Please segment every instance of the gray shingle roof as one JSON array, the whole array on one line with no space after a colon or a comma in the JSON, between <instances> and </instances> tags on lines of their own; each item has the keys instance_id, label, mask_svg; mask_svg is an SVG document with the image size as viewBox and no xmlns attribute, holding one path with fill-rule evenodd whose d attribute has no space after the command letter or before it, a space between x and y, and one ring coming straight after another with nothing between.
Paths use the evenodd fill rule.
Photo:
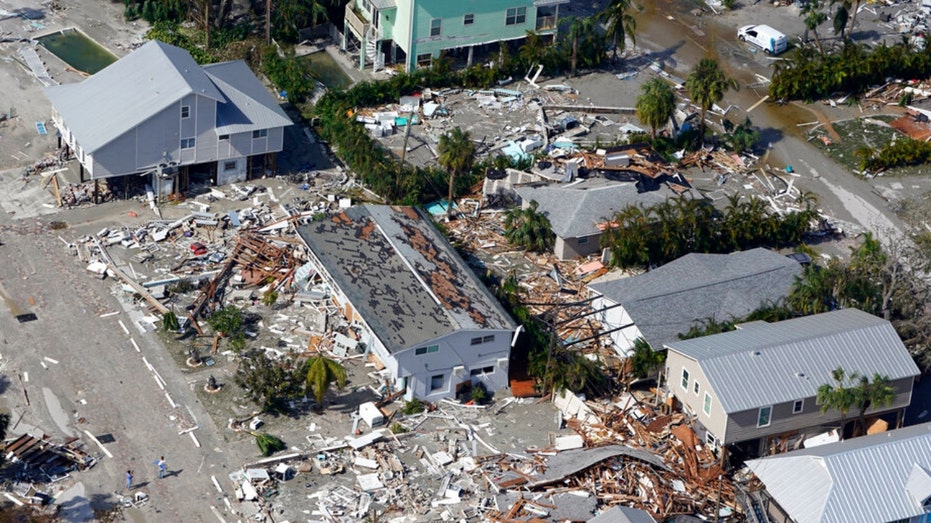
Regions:
<instances>
[{"instance_id":1,"label":"gray shingle roof","mask_svg":"<svg viewBox=\"0 0 931 523\"><path fill-rule=\"evenodd\" d=\"M920 502L931 496L927 472L931 467L931 424L927 423L901 429L749 461L746 463L796 523L871 523L897 521L925 514Z\"/></svg>"},{"instance_id":2,"label":"gray shingle roof","mask_svg":"<svg viewBox=\"0 0 931 523\"><path fill-rule=\"evenodd\" d=\"M784 298L789 292L795 276L802 272L799 264L777 253L761 248L727 254L713 254L691 253L642 275L591 284L590 289L623 306L646 340L656 349L668 342L675 341L692 327L710 318L720 321L743 317L767 302L774 303Z\"/></svg>"},{"instance_id":3,"label":"gray shingle roof","mask_svg":"<svg viewBox=\"0 0 931 523\"><path fill-rule=\"evenodd\" d=\"M458 330L473 329L513 329L517 327L500 305L427 218L417 208L366 205L349 208L344 212L322 221L299 227L297 232L324 265L328 273L389 351L394 353Z\"/></svg>"},{"instance_id":4,"label":"gray shingle roof","mask_svg":"<svg viewBox=\"0 0 931 523\"><path fill-rule=\"evenodd\" d=\"M240 60L203 66L204 71L225 97L225 102L217 105L217 134L230 134L291 125L291 120L278 104L274 98L255 76L244 61Z\"/></svg>"},{"instance_id":5,"label":"gray shingle roof","mask_svg":"<svg viewBox=\"0 0 931 523\"><path fill-rule=\"evenodd\" d=\"M594 235L600 233L597 224L608 221L614 214L632 204L640 204L650 206L664 201L675 194L665 186L661 186L659 190L639 193L634 183L618 183L612 185L588 188L584 185L571 187L557 186L531 187L518 187L514 189L525 202L536 200L539 205L538 210L546 215L550 221L553 232L561 238L570 238Z\"/></svg>"},{"instance_id":6,"label":"gray shingle roof","mask_svg":"<svg viewBox=\"0 0 931 523\"><path fill-rule=\"evenodd\" d=\"M697 361L723 409L727 414L814 396L820 385L833 382L831 371L841 366L845 371L871 376L876 372L894 380L920 375L919 371L906 348L889 322L857 309L845 309L774 323L756 322L744 325L738 330L694 339L667 343L667 347Z\"/></svg>"}]
</instances>

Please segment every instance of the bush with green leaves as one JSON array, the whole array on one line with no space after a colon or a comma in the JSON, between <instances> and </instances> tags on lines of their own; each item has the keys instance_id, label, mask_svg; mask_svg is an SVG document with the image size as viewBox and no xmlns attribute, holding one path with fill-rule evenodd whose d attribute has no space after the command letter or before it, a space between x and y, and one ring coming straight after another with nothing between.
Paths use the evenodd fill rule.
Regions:
<instances>
[{"instance_id":1,"label":"bush with green leaves","mask_svg":"<svg viewBox=\"0 0 931 523\"><path fill-rule=\"evenodd\" d=\"M426 406L424 404L420 399L416 397L409 401L406 401L401 409L401 412L406 415L410 415L420 413L426 410Z\"/></svg>"},{"instance_id":2,"label":"bush with green leaves","mask_svg":"<svg viewBox=\"0 0 931 523\"><path fill-rule=\"evenodd\" d=\"M164 331L169 332L177 331L180 327L179 321L176 315L173 311L168 311L163 315L162 320L162 327Z\"/></svg>"},{"instance_id":3,"label":"bush with green leaves","mask_svg":"<svg viewBox=\"0 0 931 523\"><path fill-rule=\"evenodd\" d=\"M470 392L470 400L477 405L483 405L489 401L490 396L486 387L483 383L479 382L472 385Z\"/></svg>"},{"instance_id":4,"label":"bush with green leaves","mask_svg":"<svg viewBox=\"0 0 931 523\"><path fill-rule=\"evenodd\" d=\"M401 434L410 432L410 429L403 425L395 421L389 428L390 432L394 434Z\"/></svg>"},{"instance_id":5,"label":"bush with green leaves","mask_svg":"<svg viewBox=\"0 0 931 523\"><path fill-rule=\"evenodd\" d=\"M268 457L275 453L287 448L285 443L279 437L265 433L256 435L256 443L263 457Z\"/></svg>"},{"instance_id":6,"label":"bush with green leaves","mask_svg":"<svg viewBox=\"0 0 931 523\"><path fill-rule=\"evenodd\" d=\"M289 401L303 396L304 391L305 373L302 368L295 368L290 358L282 361L271 360L263 350L254 350L246 353L237 368L234 377L234 382L245 390L249 399L257 404L263 412L284 412Z\"/></svg>"}]
</instances>

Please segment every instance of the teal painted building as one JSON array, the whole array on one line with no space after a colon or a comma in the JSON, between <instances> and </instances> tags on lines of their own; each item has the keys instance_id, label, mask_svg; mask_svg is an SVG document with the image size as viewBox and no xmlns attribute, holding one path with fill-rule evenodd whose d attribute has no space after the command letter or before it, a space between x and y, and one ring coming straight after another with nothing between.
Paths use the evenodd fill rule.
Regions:
<instances>
[{"instance_id":1,"label":"teal painted building","mask_svg":"<svg viewBox=\"0 0 931 523\"><path fill-rule=\"evenodd\" d=\"M560 4L568 4L569 0L351 0L345 10L342 48L346 50L353 46L358 48L360 68L371 67L376 71L390 64L402 64L407 71L419 66L427 66L445 50L465 53L467 62L471 65L474 47L524 38L529 30L544 35L552 35L556 32Z\"/></svg>"}]
</instances>

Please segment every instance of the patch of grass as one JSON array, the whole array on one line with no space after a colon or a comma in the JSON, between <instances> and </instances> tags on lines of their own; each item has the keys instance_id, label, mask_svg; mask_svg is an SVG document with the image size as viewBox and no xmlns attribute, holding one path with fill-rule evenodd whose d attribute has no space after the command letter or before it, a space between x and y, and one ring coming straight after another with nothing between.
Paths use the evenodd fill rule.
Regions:
<instances>
[{"instance_id":1,"label":"patch of grass","mask_svg":"<svg viewBox=\"0 0 931 523\"><path fill-rule=\"evenodd\" d=\"M891 128L875 122L883 122L888 123L896 118L885 114L866 118L859 118L833 123L834 130L843 138L840 142L836 142L831 139L832 145L826 145L819 137L823 136L830 138L826 130L822 127L818 127L809 141L826 155L852 172L860 170L860 162L854 152L865 146L872 148L878 151L891 141L893 137L900 133Z\"/></svg>"}]
</instances>

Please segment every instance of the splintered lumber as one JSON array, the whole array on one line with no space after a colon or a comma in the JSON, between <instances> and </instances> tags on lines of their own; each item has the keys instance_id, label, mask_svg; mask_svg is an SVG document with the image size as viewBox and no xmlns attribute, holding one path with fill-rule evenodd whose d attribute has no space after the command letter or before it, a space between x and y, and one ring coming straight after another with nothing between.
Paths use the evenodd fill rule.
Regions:
<instances>
[{"instance_id":1,"label":"splintered lumber","mask_svg":"<svg viewBox=\"0 0 931 523\"><path fill-rule=\"evenodd\" d=\"M108 262L108 266L119 278L132 287L134 291L144 298L147 302L161 314L166 314L170 310L166 307L149 293L147 289L129 277L112 262Z\"/></svg>"}]
</instances>

